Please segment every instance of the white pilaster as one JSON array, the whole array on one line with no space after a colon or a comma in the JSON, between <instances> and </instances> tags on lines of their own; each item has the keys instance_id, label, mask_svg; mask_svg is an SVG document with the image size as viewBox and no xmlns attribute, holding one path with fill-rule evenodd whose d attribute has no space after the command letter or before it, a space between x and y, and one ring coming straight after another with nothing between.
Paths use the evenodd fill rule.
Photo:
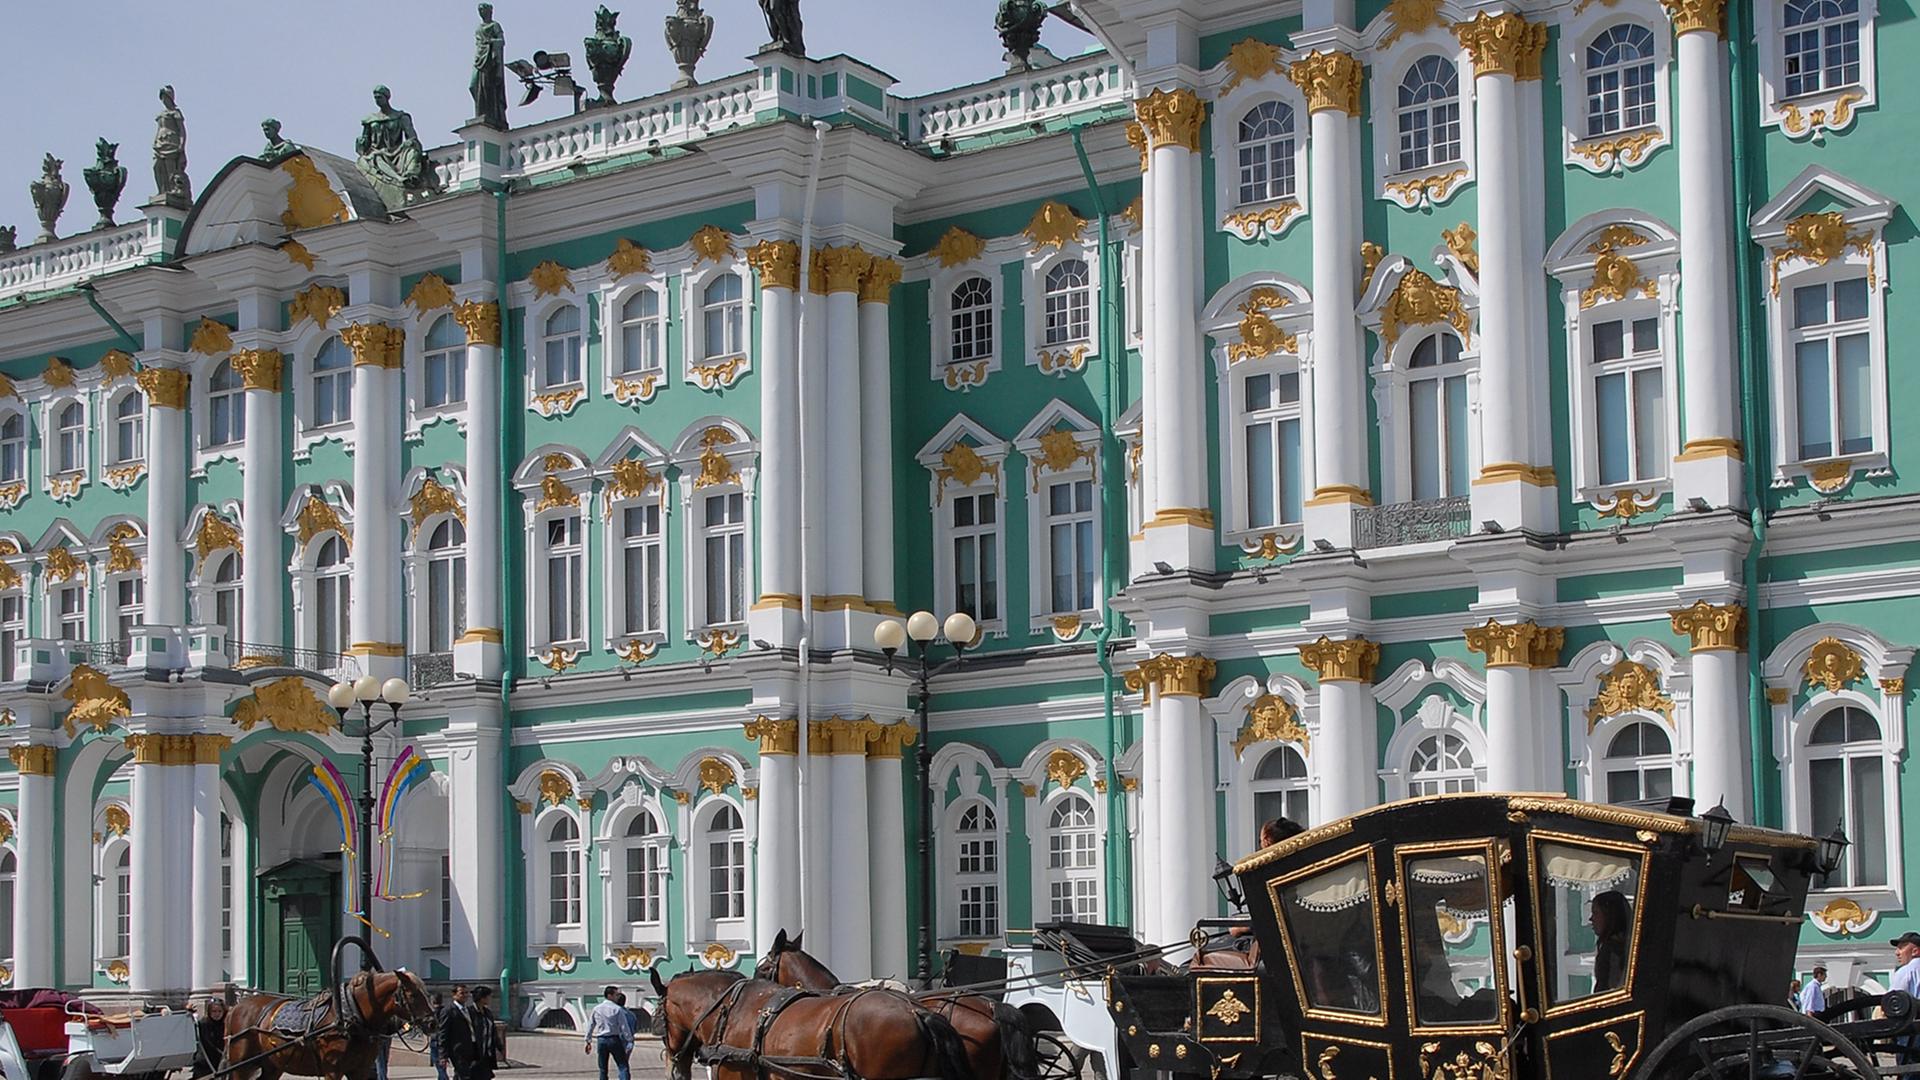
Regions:
<instances>
[{"instance_id":1,"label":"white pilaster","mask_svg":"<svg viewBox=\"0 0 1920 1080\"><path fill-rule=\"evenodd\" d=\"M192 849L191 896L198 899L191 906L191 988L198 991L210 990L225 981L221 932L220 878L221 874L220 827L221 814L219 753L229 741L225 737L198 735L192 737L195 751L192 768L177 770L191 775ZM236 879L234 901L238 905L246 894Z\"/></svg>"},{"instance_id":2,"label":"white pilaster","mask_svg":"<svg viewBox=\"0 0 1920 1080\"><path fill-rule=\"evenodd\" d=\"M251 645L276 647L283 645L283 609L285 561L281 554L285 538L280 526L280 509L283 503L281 397L284 384L284 357L273 349L249 349L236 352L230 360L243 380L246 435L242 451L243 512L242 517L242 640ZM201 617L210 621L211 611Z\"/></svg>"},{"instance_id":3,"label":"white pilaster","mask_svg":"<svg viewBox=\"0 0 1920 1080\"><path fill-rule=\"evenodd\" d=\"M1319 783L1315 821L1325 823L1377 804L1375 705L1372 683L1379 656L1378 643L1358 637L1334 641L1324 636L1300 649L1301 662L1316 672L1319 683L1319 720L1312 751L1312 771Z\"/></svg>"},{"instance_id":4,"label":"white pilaster","mask_svg":"<svg viewBox=\"0 0 1920 1080\"><path fill-rule=\"evenodd\" d=\"M862 282L860 294L861 421L860 454L862 515L876 535L864 547L863 595L869 604L884 611L893 609L895 572L894 545L891 539L894 518L892 418L890 292L901 276L901 264L890 258L874 257ZM903 950L900 970L892 973L905 975ZM885 541L876 534L883 529L888 531Z\"/></svg>"},{"instance_id":5,"label":"white pilaster","mask_svg":"<svg viewBox=\"0 0 1920 1080\"><path fill-rule=\"evenodd\" d=\"M815 534L829 534L823 579L816 579L814 589L826 596L815 605L836 611L836 635L822 635L821 645L844 646L857 643L848 641L846 617L849 606L863 601L865 559L861 483L864 473L860 321L858 288L872 257L857 247L843 246L823 249L827 344L817 370L825 371L825 460L809 463L811 469L824 473L825 516L812 522ZM883 453L883 445L865 449L870 453Z\"/></svg>"},{"instance_id":6,"label":"white pilaster","mask_svg":"<svg viewBox=\"0 0 1920 1080\"><path fill-rule=\"evenodd\" d=\"M504 919L503 854L505 825L503 803L507 796L501 769L504 738L499 704L491 701L455 711L445 734L451 777L449 856L453 888L453 906L449 966L453 979L496 979L504 962L501 943L506 932Z\"/></svg>"},{"instance_id":7,"label":"white pilaster","mask_svg":"<svg viewBox=\"0 0 1920 1080\"><path fill-rule=\"evenodd\" d=\"M804 927L797 928L807 935L808 949L817 956L835 956L835 932L838 926L831 909L834 894L831 881L833 870L832 853L840 832L835 827L831 786L833 782L832 757L829 753L828 721L813 721L810 725L808 751L803 762L808 774L805 792L805 823L807 830L802 853L806 864Z\"/></svg>"},{"instance_id":8,"label":"white pilaster","mask_svg":"<svg viewBox=\"0 0 1920 1080\"><path fill-rule=\"evenodd\" d=\"M1148 657L1124 677L1127 690L1141 692L1147 709L1143 721L1142 826L1151 832L1153 847L1144 880L1158 882L1149 890L1141 923L1149 941L1184 941L1198 919L1216 914L1217 901L1212 883L1213 815L1212 723L1201 703L1215 672L1214 661L1202 656L1179 656L1163 653Z\"/></svg>"},{"instance_id":9,"label":"white pilaster","mask_svg":"<svg viewBox=\"0 0 1920 1080\"><path fill-rule=\"evenodd\" d=\"M757 370L761 389L761 482L757 507L759 522L759 596L749 617L752 636L780 645L792 644L798 637L799 577L799 514L802 481L799 458L797 359L797 299L798 247L790 241L767 241L749 248L748 256L761 285L761 339Z\"/></svg>"},{"instance_id":10,"label":"white pilaster","mask_svg":"<svg viewBox=\"0 0 1920 1080\"><path fill-rule=\"evenodd\" d=\"M466 563L467 630L455 644L456 671L485 678L498 678L503 670L503 599L500 594L500 574L505 524L499 486L501 471L500 369L501 313L492 283L483 283L482 291L456 305L454 315L466 333L467 436L465 446L467 516Z\"/></svg>"},{"instance_id":11,"label":"white pilaster","mask_svg":"<svg viewBox=\"0 0 1920 1080\"><path fill-rule=\"evenodd\" d=\"M759 740L759 793L756 866L756 942L771 942L782 929L792 933L800 930L799 876L797 819L798 811L794 721L759 718L748 725L748 736Z\"/></svg>"},{"instance_id":12,"label":"white pilaster","mask_svg":"<svg viewBox=\"0 0 1920 1080\"><path fill-rule=\"evenodd\" d=\"M1467 628L1465 638L1468 649L1486 656L1487 695L1486 710L1486 734L1488 747L1487 788L1494 791L1560 790L1559 776L1543 775L1540 729L1557 721L1557 712L1542 717L1541 703L1547 698L1540 684L1547 669L1555 668L1564 639L1563 628L1540 626L1531 621L1503 624L1491 619L1485 625Z\"/></svg>"},{"instance_id":13,"label":"white pilaster","mask_svg":"<svg viewBox=\"0 0 1920 1080\"><path fill-rule=\"evenodd\" d=\"M190 378L187 371L154 367L140 372L139 382L148 399L148 442L147 521L150 540L145 563L145 621L151 625L181 627L186 626L186 545L182 542L187 502L186 482L189 469L186 414Z\"/></svg>"},{"instance_id":14,"label":"white pilaster","mask_svg":"<svg viewBox=\"0 0 1920 1080\"><path fill-rule=\"evenodd\" d=\"M1670 613L1673 632L1687 635L1691 648L1692 795L1701 810L1722 802L1738 821L1752 822L1746 668L1742 650L1746 643L1746 609L1738 604L1716 605L1702 601Z\"/></svg>"},{"instance_id":15,"label":"white pilaster","mask_svg":"<svg viewBox=\"0 0 1920 1080\"><path fill-rule=\"evenodd\" d=\"M872 934L868 794L865 751L873 722L836 719L828 722L833 820L842 826L834 829L830 852L829 917L831 928L831 959L829 966L845 982L860 982L872 976Z\"/></svg>"},{"instance_id":16,"label":"white pilaster","mask_svg":"<svg viewBox=\"0 0 1920 1080\"><path fill-rule=\"evenodd\" d=\"M30 744L18 748L13 757L18 777L18 796L14 845L16 857L15 906L13 916L14 984L18 986L53 986L59 982L54 962L55 768L57 752L52 745Z\"/></svg>"},{"instance_id":17,"label":"white pilaster","mask_svg":"<svg viewBox=\"0 0 1920 1080\"><path fill-rule=\"evenodd\" d=\"M351 650L363 671L383 678L405 673L405 644L399 616L403 594L399 586L400 528L395 488L401 474L400 411L403 406L402 369L404 335L397 327L371 322L346 327L341 335L353 351L354 518L352 524L352 604L350 610Z\"/></svg>"},{"instance_id":18,"label":"white pilaster","mask_svg":"<svg viewBox=\"0 0 1920 1080\"><path fill-rule=\"evenodd\" d=\"M188 905L191 894L192 792L193 768L167 763L166 741L183 737L144 735L136 745L130 804L132 890L138 901L132 907L128 988L137 992L173 995L189 990L192 931Z\"/></svg>"},{"instance_id":19,"label":"white pilaster","mask_svg":"<svg viewBox=\"0 0 1920 1080\"><path fill-rule=\"evenodd\" d=\"M874 978L908 978L909 934L906 897L908 845L905 833L902 747L916 735L907 724L882 725L866 759L871 911L871 968Z\"/></svg>"}]
</instances>

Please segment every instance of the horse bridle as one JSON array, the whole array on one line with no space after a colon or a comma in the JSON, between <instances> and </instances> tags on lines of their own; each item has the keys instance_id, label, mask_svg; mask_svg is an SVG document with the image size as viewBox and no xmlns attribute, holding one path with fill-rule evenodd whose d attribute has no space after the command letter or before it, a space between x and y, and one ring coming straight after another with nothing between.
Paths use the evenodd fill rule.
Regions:
<instances>
[{"instance_id":1,"label":"horse bridle","mask_svg":"<svg viewBox=\"0 0 1920 1080\"><path fill-rule=\"evenodd\" d=\"M414 1004L408 993L404 972L395 972L395 995L403 1004L404 1014L387 1020L387 1028L377 1028L368 1020L375 1004L373 999L374 973L362 972L349 981L346 999L352 1009L352 1015L340 1018L344 1027L365 1027L378 1035L395 1037L418 1025L421 1020L414 1011ZM366 996L364 1004L360 996L363 989Z\"/></svg>"}]
</instances>

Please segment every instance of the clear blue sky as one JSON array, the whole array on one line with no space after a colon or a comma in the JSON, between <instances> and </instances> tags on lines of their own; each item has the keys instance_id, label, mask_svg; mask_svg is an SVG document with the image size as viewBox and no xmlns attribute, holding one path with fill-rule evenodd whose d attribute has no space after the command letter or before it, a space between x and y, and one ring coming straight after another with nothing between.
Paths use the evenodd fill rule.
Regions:
<instances>
[{"instance_id":1,"label":"clear blue sky","mask_svg":"<svg viewBox=\"0 0 1920 1080\"><path fill-rule=\"evenodd\" d=\"M269 114L283 121L285 138L350 155L359 119L371 109L371 86L385 82L429 146L452 143L451 130L472 114L467 91L476 5L455 0L0 0L0 24L18 59L39 53L46 62L22 61L0 128L0 224L16 225L23 246L39 234L28 188L46 151L63 160L71 192L58 230L63 237L88 230L97 216L81 174L98 136L120 144L119 159L130 173L115 219L128 222L153 192L150 149L159 87L171 82L187 119L189 170L196 197L225 161L262 146L258 122ZM806 44L814 57L846 52L900 79L896 92L911 95L975 82L1004 72L993 24L995 0L802 0ZM592 30L596 0L495 0L495 17L506 30L508 58L529 57L535 49L572 52L582 83L591 86L581 42ZM616 93L623 102L665 90L677 75L661 30L672 0L610 0L635 48ZM766 26L756 0L704 0L717 28L698 75L713 79L748 69L747 57L766 41ZM1092 39L1052 20L1042 43L1064 57L1081 53ZM533 106L508 110L515 127L558 116L565 108L545 96ZM518 101L518 83L509 76L510 103Z\"/></svg>"}]
</instances>

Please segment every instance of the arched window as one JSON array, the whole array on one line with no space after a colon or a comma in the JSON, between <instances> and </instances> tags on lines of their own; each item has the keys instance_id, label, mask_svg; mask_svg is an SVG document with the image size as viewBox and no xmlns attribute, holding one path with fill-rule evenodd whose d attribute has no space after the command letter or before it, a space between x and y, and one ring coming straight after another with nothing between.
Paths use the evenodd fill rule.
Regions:
<instances>
[{"instance_id":1,"label":"arched window","mask_svg":"<svg viewBox=\"0 0 1920 1080\"><path fill-rule=\"evenodd\" d=\"M660 371L663 366L663 334L659 294L651 288L641 288L625 301L621 309L621 347L618 374L627 375Z\"/></svg>"},{"instance_id":2,"label":"arched window","mask_svg":"<svg viewBox=\"0 0 1920 1080\"><path fill-rule=\"evenodd\" d=\"M135 390L122 395L114 405L109 449L111 464L121 465L142 461L145 457L145 415L146 403L143 395Z\"/></svg>"},{"instance_id":3,"label":"arched window","mask_svg":"<svg viewBox=\"0 0 1920 1080\"><path fill-rule=\"evenodd\" d=\"M1265 101L1256 105L1241 118L1238 127L1237 147L1239 171L1239 202L1244 205L1291 197L1296 189L1294 112L1290 107L1279 101Z\"/></svg>"},{"instance_id":4,"label":"arched window","mask_svg":"<svg viewBox=\"0 0 1920 1080\"><path fill-rule=\"evenodd\" d=\"M61 406L56 413L55 428L54 471L59 474L75 473L85 470L85 444L86 432L85 409L80 402L74 401Z\"/></svg>"},{"instance_id":5,"label":"arched window","mask_svg":"<svg viewBox=\"0 0 1920 1080\"><path fill-rule=\"evenodd\" d=\"M1284 817L1304 827L1310 824L1307 762L1299 751L1291 746L1279 746L1267 752L1254 772L1251 785L1254 802L1254 829L1258 829L1268 821Z\"/></svg>"},{"instance_id":6,"label":"arched window","mask_svg":"<svg viewBox=\"0 0 1920 1080\"><path fill-rule=\"evenodd\" d=\"M1065 259L1050 267L1045 274L1043 290L1043 344L1050 347L1085 342L1090 339L1090 313L1091 291L1088 263L1079 259Z\"/></svg>"},{"instance_id":7,"label":"arched window","mask_svg":"<svg viewBox=\"0 0 1920 1080\"><path fill-rule=\"evenodd\" d=\"M1663 729L1650 722L1641 721L1628 724L1611 737L1603 762L1607 803L1619 803L1665 798L1673 794L1673 762L1669 737Z\"/></svg>"},{"instance_id":8,"label":"arched window","mask_svg":"<svg viewBox=\"0 0 1920 1080\"><path fill-rule=\"evenodd\" d=\"M321 540L315 559L315 649L336 658L345 654L350 644L351 582L346 547L342 538L336 534Z\"/></svg>"},{"instance_id":9,"label":"arched window","mask_svg":"<svg viewBox=\"0 0 1920 1080\"><path fill-rule=\"evenodd\" d=\"M563 812L554 815L551 824L546 827L544 838L546 850L546 907L548 924L553 927L579 927L582 922L582 888L584 869L579 829L571 815Z\"/></svg>"},{"instance_id":10,"label":"arched window","mask_svg":"<svg viewBox=\"0 0 1920 1080\"><path fill-rule=\"evenodd\" d=\"M221 948L224 962L228 968L232 968L234 911L234 867L233 830L231 818L223 812L220 818L219 834L220 838L220 888Z\"/></svg>"},{"instance_id":11,"label":"arched window","mask_svg":"<svg viewBox=\"0 0 1920 1080\"><path fill-rule=\"evenodd\" d=\"M1051 920L1096 922L1100 915L1100 878L1098 841L1092 804L1079 793L1070 793L1056 802L1049 813L1046 834L1046 865L1047 909Z\"/></svg>"},{"instance_id":12,"label":"arched window","mask_svg":"<svg viewBox=\"0 0 1920 1080\"><path fill-rule=\"evenodd\" d=\"M974 800L961 811L955 832L957 911L956 933L963 938L995 937L1001 932L1001 912L999 879L1000 843L997 821L993 808L986 801Z\"/></svg>"},{"instance_id":13,"label":"arched window","mask_svg":"<svg viewBox=\"0 0 1920 1080\"><path fill-rule=\"evenodd\" d=\"M242 559L238 552L230 550L218 558L213 576L212 621L224 627L230 640L240 640L243 624L241 571Z\"/></svg>"},{"instance_id":14,"label":"arched window","mask_svg":"<svg viewBox=\"0 0 1920 1080\"><path fill-rule=\"evenodd\" d=\"M433 530L429 540L427 554L427 652L444 653L452 651L453 643L466 630L465 592L466 582L465 529L456 518L448 517Z\"/></svg>"},{"instance_id":15,"label":"arched window","mask_svg":"<svg viewBox=\"0 0 1920 1080\"><path fill-rule=\"evenodd\" d=\"M620 869L624 891L625 922L631 927L662 927L664 922L665 856L666 836L654 814L649 809L640 809L629 818L621 840Z\"/></svg>"},{"instance_id":16,"label":"arched window","mask_svg":"<svg viewBox=\"0 0 1920 1080\"><path fill-rule=\"evenodd\" d=\"M704 836L707 875L706 888L708 917L716 923L732 920L743 920L746 915L746 864L744 827L738 811L730 804L723 803L708 820Z\"/></svg>"},{"instance_id":17,"label":"arched window","mask_svg":"<svg viewBox=\"0 0 1920 1080\"><path fill-rule=\"evenodd\" d=\"M15 652L17 644L28 636L25 597L25 588L17 587L0 594L0 681L11 681L15 676Z\"/></svg>"},{"instance_id":18,"label":"arched window","mask_svg":"<svg viewBox=\"0 0 1920 1080\"><path fill-rule=\"evenodd\" d=\"M1785 66L1785 96L1791 98L1860 83L1860 0L1785 0L1783 47Z\"/></svg>"},{"instance_id":19,"label":"arched window","mask_svg":"<svg viewBox=\"0 0 1920 1080\"><path fill-rule=\"evenodd\" d=\"M27 447L25 418L16 412L7 415L0 423L0 483L19 483L24 481L26 473L26 455Z\"/></svg>"},{"instance_id":20,"label":"arched window","mask_svg":"<svg viewBox=\"0 0 1920 1080\"><path fill-rule=\"evenodd\" d=\"M441 316L427 332L424 347L422 406L426 408L438 408L465 401L466 364L465 359L465 335L451 316Z\"/></svg>"},{"instance_id":21,"label":"arched window","mask_svg":"<svg viewBox=\"0 0 1920 1080\"><path fill-rule=\"evenodd\" d=\"M718 276L706 285L702 295L703 303L704 359L713 360L738 355L744 352L744 306L741 281L738 275L726 273Z\"/></svg>"},{"instance_id":22,"label":"arched window","mask_svg":"<svg viewBox=\"0 0 1920 1080\"><path fill-rule=\"evenodd\" d=\"M986 277L975 275L962 281L951 291L951 340L950 363L967 363L990 359L995 351L994 330L995 316L992 284Z\"/></svg>"},{"instance_id":23,"label":"arched window","mask_svg":"<svg viewBox=\"0 0 1920 1080\"><path fill-rule=\"evenodd\" d=\"M1644 26L1628 23L1611 26L1592 39L1586 47L1587 137L1595 137L1655 124L1655 44L1652 32Z\"/></svg>"},{"instance_id":24,"label":"arched window","mask_svg":"<svg viewBox=\"0 0 1920 1080\"><path fill-rule=\"evenodd\" d=\"M1246 526L1252 529L1302 521L1301 474L1301 420L1300 377L1297 371L1264 371L1247 374L1241 382L1241 423L1245 454Z\"/></svg>"},{"instance_id":25,"label":"arched window","mask_svg":"<svg viewBox=\"0 0 1920 1080\"><path fill-rule=\"evenodd\" d=\"M1471 749L1462 737L1444 732L1427 737L1416 746L1411 756L1408 769L1408 796L1415 797L1448 793L1477 791L1476 763Z\"/></svg>"},{"instance_id":26,"label":"arched window","mask_svg":"<svg viewBox=\"0 0 1920 1080\"><path fill-rule=\"evenodd\" d=\"M553 311L545 320L541 349L541 386L548 387L576 384L582 381L582 322L580 309L573 305L565 305Z\"/></svg>"},{"instance_id":27,"label":"arched window","mask_svg":"<svg viewBox=\"0 0 1920 1080\"><path fill-rule=\"evenodd\" d=\"M1811 460L1871 452L1874 448L1874 406L1868 278L1863 274L1792 287L1788 340L1792 353L1800 460Z\"/></svg>"},{"instance_id":28,"label":"arched window","mask_svg":"<svg viewBox=\"0 0 1920 1080\"><path fill-rule=\"evenodd\" d=\"M1438 54L1419 58L1405 73L1398 86L1396 116L1399 136L1398 171L1409 171L1460 161L1462 155L1458 72L1453 62Z\"/></svg>"},{"instance_id":29,"label":"arched window","mask_svg":"<svg viewBox=\"0 0 1920 1080\"><path fill-rule=\"evenodd\" d=\"M1408 365L1408 469L1412 481L1411 498L1416 501L1467 495L1470 481L1468 443L1469 435L1466 367L1461 361L1461 340L1451 333L1443 331L1428 336L1416 345Z\"/></svg>"},{"instance_id":30,"label":"arched window","mask_svg":"<svg viewBox=\"0 0 1920 1080\"><path fill-rule=\"evenodd\" d=\"M112 905L107 940L103 942L105 958L125 958L130 955L132 898L131 845L123 843L119 847L109 877L110 896Z\"/></svg>"},{"instance_id":31,"label":"arched window","mask_svg":"<svg viewBox=\"0 0 1920 1080\"><path fill-rule=\"evenodd\" d=\"M1887 778L1880 723L1867 711L1849 704L1830 709L1815 723L1807 745L1810 817L1807 828L1816 835L1824 835L1840 824L1852 842L1841 867L1835 873L1817 880L1816 888L1880 886L1888 884L1885 787Z\"/></svg>"},{"instance_id":32,"label":"arched window","mask_svg":"<svg viewBox=\"0 0 1920 1080\"><path fill-rule=\"evenodd\" d=\"M323 427L347 423L352 420L352 354L340 338L336 335L322 345L313 362L313 427Z\"/></svg>"},{"instance_id":33,"label":"arched window","mask_svg":"<svg viewBox=\"0 0 1920 1080\"><path fill-rule=\"evenodd\" d=\"M208 425L205 443L208 448L236 445L244 441L245 435L244 383L242 378L229 361L221 361L214 369L208 383ZM327 345L337 345L339 340L333 339ZM316 376L319 369L319 359L316 357ZM321 353L328 351L324 345Z\"/></svg>"},{"instance_id":34,"label":"arched window","mask_svg":"<svg viewBox=\"0 0 1920 1080\"><path fill-rule=\"evenodd\" d=\"M17 861L15 853L10 849L0 850L0 959L12 959L14 952L13 920L16 901Z\"/></svg>"}]
</instances>

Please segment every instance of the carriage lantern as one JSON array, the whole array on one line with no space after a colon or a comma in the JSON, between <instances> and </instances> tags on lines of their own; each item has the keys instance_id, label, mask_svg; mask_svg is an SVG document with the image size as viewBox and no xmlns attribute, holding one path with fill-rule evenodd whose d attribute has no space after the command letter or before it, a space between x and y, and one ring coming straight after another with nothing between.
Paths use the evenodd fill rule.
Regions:
<instances>
[{"instance_id":1,"label":"carriage lantern","mask_svg":"<svg viewBox=\"0 0 1920 1080\"><path fill-rule=\"evenodd\" d=\"M1717 852L1724 846L1734 822L1733 817L1722 801L1703 814L1702 848L1709 854Z\"/></svg>"},{"instance_id":2,"label":"carriage lantern","mask_svg":"<svg viewBox=\"0 0 1920 1080\"><path fill-rule=\"evenodd\" d=\"M1239 890L1232 882L1233 866L1217 855L1212 877L1216 887L1228 904L1230 910L1242 910L1245 905L1245 900Z\"/></svg>"},{"instance_id":3,"label":"carriage lantern","mask_svg":"<svg viewBox=\"0 0 1920 1080\"><path fill-rule=\"evenodd\" d=\"M1846 850L1851 844L1840 824L1836 824L1834 831L1818 840L1816 850L1819 870L1822 875L1831 875L1840 868Z\"/></svg>"}]
</instances>

